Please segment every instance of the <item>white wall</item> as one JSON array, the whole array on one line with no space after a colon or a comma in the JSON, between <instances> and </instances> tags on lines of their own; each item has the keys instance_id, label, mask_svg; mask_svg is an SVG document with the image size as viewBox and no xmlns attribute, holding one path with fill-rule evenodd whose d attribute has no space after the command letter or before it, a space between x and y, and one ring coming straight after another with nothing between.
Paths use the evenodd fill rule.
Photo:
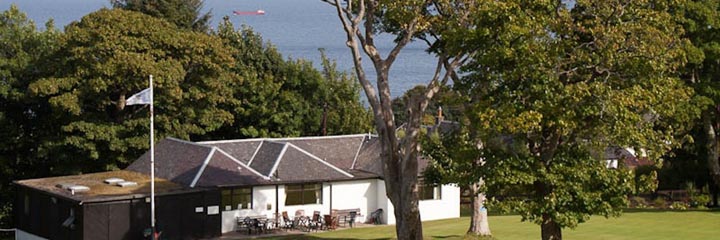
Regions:
<instances>
[{"instance_id":1,"label":"white wall","mask_svg":"<svg viewBox=\"0 0 720 240\"><path fill-rule=\"evenodd\" d=\"M340 182L335 182L331 183L333 192L332 207L334 209L351 209L360 208L360 214L356 219L356 222L365 222L370 213L381 207L377 203L377 179L369 179L367 180L363 180Z\"/></svg>"},{"instance_id":2,"label":"white wall","mask_svg":"<svg viewBox=\"0 0 720 240\"><path fill-rule=\"evenodd\" d=\"M46 239L29 233L21 230L20 229L16 229L15 234L15 239L18 240L46 240Z\"/></svg>"},{"instance_id":3,"label":"white wall","mask_svg":"<svg viewBox=\"0 0 720 240\"><path fill-rule=\"evenodd\" d=\"M369 213L377 209L376 197L377 193L376 189L377 183L376 179L364 180L341 182L323 183L323 199L322 204L312 204L285 206L285 185L278 186L278 198L279 206L275 205L275 186L265 186L253 187L253 209L246 209L227 211L222 211L222 233L236 231L238 217L242 218L249 216L265 215L270 218L274 216L275 210L277 206L279 214L286 210L291 219L297 210L304 210L304 216L312 216L314 211L320 211L321 215L330 214L331 208L330 184L332 187L332 209L340 209L361 208L360 216L355 220L358 222L364 222ZM271 209L267 209L267 204L271 204ZM223 205L220 210L224 209Z\"/></svg>"},{"instance_id":4,"label":"white wall","mask_svg":"<svg viewBox=\"0 0 720 240\"><path fill-rule=\"evenodd\" d=\"M441 199L437 200L423 200L419 201L419 208L422 222L423 221L452 218L456 218L460 217L460 191L459 187L452 185L442 185L441 190ZM382 180L377 180L378 206L384 210L382 220L384 224L395 224L396 220L394 214L394 207L386 195L384 181Z\"/></svg>"},{"instance_id":5,"label":"white wall","mask_svg":"<svg viewBox=\"0 0 720 240\"><path fill-rule=\"evenodd\" d=\"M460 201L460 188L453 185L441 185L441 199L437 200L423 200L419 201L419 207L421 215L421 220L424 221L460 217L460 209L459 205Z\"/></svg>"},{"instance_id":6,"label":"white wall","mask_svg":"<svg viewBox=\"0 0 720 240\"><path fill-rule=\"evenodd\" d=\"M394 213L394 208L392 204L388 198L386 192L385 184L384 180L376 179L377 189L377 200L378 208L383 208L383 214L381 218L382 223L391 225L396 223Z\"/></svg>"}]
</instances>

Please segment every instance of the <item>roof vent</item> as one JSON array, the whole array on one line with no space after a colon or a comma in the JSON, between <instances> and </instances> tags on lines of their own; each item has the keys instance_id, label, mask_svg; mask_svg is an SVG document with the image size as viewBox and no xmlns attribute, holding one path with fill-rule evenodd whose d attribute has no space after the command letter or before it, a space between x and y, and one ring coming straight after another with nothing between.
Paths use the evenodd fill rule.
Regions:
<instances>
[{"instance_id":1,"label":"roof vent","mask_svg":"<svg viewBox=\"0 0 720 240\"><path fill-rule=\"evenodd\" d=\"M118 182L117 185L121 187L127 187L136 186L138 185L137 182L127 181L121 181L123 182Z\"/></svg>"},{"instance_id":2,"label":"roof vent","mask_svg":"<svg viewBox=\"0 0 720 240\"><path fill-rule=\"evenodd\" d=\"M120 182L124 182L126 180L119 178L107 178L109 179L105 179L104 182L108 184L112 185L116 184Z\"/></svg>"},{"instance_id":3,"label":"roof vent","mask_svg":"<svg viewBox=\"0 0 720 240\"><path fill-rule=\"evenodd\" d=\"M90 188L86 186L80 185L73 185L66 188L66 189L71 192L71 195L73 195L76 193L86 192L90 190Z\"/></svg>"},{"instance_id":4,"label":"roof vent","mask_svg":"<svg viewBox=\"0 0 720 240\"><path fill-rule=\"evenodd\" d=\"M59 184L54 185L58 188L66 190L70 187L73 186L77 185L76 184L68 183L57 183Z\"/></svg>"}]
</instances>

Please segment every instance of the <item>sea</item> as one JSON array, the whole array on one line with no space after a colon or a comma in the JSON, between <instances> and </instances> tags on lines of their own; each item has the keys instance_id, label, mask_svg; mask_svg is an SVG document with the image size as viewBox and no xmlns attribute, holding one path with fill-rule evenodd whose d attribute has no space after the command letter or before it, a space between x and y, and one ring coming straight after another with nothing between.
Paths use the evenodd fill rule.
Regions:
<instances>
[{"instance_id":1,"label":"sea","mask_svg":"<svg viewBox=\"0 0 720 240\"><path fill-rule=\"evenodd\" d=\"M216 27L224 16L228 16L236 27L247 24L262 35L264 40L274 45L286 58L311 60L316 67L320 67L320 48L324 49L328 57L336 61L339 70L354 73L351 55L346 43L345 35L334 7L320 0L204 0L204 12L210 11L213 16L211 26ZM42 29L46 21L52 18L57 28L61 29L66 25L74 21L79 21L83 16L100 9L112 7L109 0L0 0L0 11L6 11L13 3ZM390 76L391 93L393 97L399 96L412 87L429 82L434 73L436 58L425 51L425 44L421 42L411 42L401 53L391 69ZM380 52L384 58L393 46L393 35L379 35L376 41ZM374 82L374 69L365 56L363 60L366 73ZM251 11L264 10L265 15L234 15L233 11Z\"/></svg>"}]
</instances>

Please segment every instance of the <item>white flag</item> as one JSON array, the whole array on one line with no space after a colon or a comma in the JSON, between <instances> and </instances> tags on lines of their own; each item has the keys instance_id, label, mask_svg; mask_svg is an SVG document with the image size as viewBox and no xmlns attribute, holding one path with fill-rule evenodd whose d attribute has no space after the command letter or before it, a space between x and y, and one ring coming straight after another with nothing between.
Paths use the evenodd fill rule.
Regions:
<instances>
[{"instance_id":1,"label":"white flag","mask_svg":"<svg viewBox=\"0 0 720 240\"><path fill-rule=\"evenodd\" d=\"M150 94L150 88L146 88L140 92L136 93L126 100L126 105L138 105L151 104L152 98Z\"/></svg>"}]
</instances>

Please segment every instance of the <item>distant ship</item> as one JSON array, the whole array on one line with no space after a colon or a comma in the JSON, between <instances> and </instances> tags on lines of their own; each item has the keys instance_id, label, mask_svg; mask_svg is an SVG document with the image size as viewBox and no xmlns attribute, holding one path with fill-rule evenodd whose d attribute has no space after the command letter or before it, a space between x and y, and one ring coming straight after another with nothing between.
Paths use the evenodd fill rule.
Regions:
<instances>
[{"instance_id":1,"label":"distant ship","mask_svg":"<svg viewBox=\"0 0 720 240\"><path fill-rule=\"evenodd\" d=\"M264 15L265 13L265 11L264 10L250 11L238 11L236 10L232 12L234 13L232 14L237 15Z\"/></svg>"}]
</instances>

